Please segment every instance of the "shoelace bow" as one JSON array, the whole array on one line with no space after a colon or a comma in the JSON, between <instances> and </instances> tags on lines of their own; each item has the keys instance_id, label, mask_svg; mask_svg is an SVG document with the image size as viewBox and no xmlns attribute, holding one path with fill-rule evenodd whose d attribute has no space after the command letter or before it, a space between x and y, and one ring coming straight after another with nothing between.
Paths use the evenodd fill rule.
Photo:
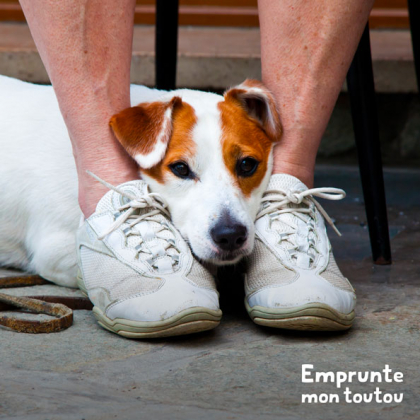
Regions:
<instances>
[{"instance_id":1,"label":"shoelace bow","mask_svg":"<svg viewBox=\"0 0 420 420\"><path fill-rule=\"evenodd\" d=\"M345 191L337 188L326 187L324 188L316 188L310 189L300 192L294 191L270 190L266 191L262 200L262 208L257 215L258 219L268 214L271 220L276 220L281 214L290 213L297 217L306 223L308 222L301 214L307 214L310 218L309 228L312 232L314 228L312 221L314 214L314 208L315 206L339 237L341 234L330 217L322 206L313 196L329 200L342 200L346 195ZM285 207L291 204L303 204L307 207ZM307 249L301 249L307 253L313 261L314 257ZM308 244L315 247L315 242L311 239ZM290 235L296 232L283 233L283 235ZM296 249L301 248L298 246Z\"/></svg>"},{"instance_id":2,"label":"shoelace bow","mask_svg":"<svg viewBox=\"0 0 420 420\"><path fill-rule=\"evenodd\" d=\"M150 265L154 257L165 256L160 253L154 254L151 250L143 247L144 240L140 231L131 230L135 225L143 221L149 221L161 224L161 229L155 232L156 238L162 239L165 244L163 247L166 255L170 256L176 263L179 259L177 255L166 254L168 248L173 247L179 253L174 240L168 239L157 235L160 231L170 228L169 224L159 222L151 217L161 214L170 217L166 200L159 193L150 193L137 197L103 180L91 172L87 171L89 175L108 188L129 199L129 202L117 208L119 214L114 223L97 239L102 240L108 235L120 227L126 222L131 221L123 231L126 236L132 235L136 235L140 237L140 242L135 248L138 255L141 251L152 255L147 261ZM142 214L134 214L136 210L150 208L150 210Z\"/></svg>"}]
</instances>

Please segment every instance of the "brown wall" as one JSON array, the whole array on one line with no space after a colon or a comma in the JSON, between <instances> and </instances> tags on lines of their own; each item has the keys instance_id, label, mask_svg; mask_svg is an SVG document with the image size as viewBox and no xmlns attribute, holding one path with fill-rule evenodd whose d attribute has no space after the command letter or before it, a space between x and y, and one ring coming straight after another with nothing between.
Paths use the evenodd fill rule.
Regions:
<instances>
[{"instance_id":1,"label":"brown wall","mask_svg":"<svg viewBox=\"0 0 420 420\"><path fill-rule=\"evenodd\" d=\"M245 26L252 27L258 25L257 0L180 0L180 25L228 26ZM370 22L371 28L408 28L407 0L376 0L374 8L371 15ZM0 21L24 21L24 16L19 5L18 0L0 0ZM137 0L135 23L140 24L154 24L154 8L155 0Z\"/></svg>"}]
</instances>

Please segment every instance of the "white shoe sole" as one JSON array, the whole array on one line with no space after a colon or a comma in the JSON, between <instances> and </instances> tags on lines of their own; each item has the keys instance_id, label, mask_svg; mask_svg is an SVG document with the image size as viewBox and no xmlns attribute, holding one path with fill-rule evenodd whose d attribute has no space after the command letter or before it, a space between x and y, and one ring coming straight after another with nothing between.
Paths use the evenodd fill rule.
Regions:
<instances>
[{"instance_id":1,"label":"white shoe sole","mask_svg":"<svg viewBox=\"0 0 420 420\"><path fill-rule=\"evenodd\" d=\"M346 330L352 327L355 316L354 310L348 314L344 314L337 311L325 304L319 303L312 303L293 308L271 308L259 306L255 306L251 308L245 299L245 305L249 315L256 324L264 326L284 329L308 331L335 331Z\"/></svg>"},{"instance_id":2,"label":"white shoe sole","mask_svg":"<svg viewBox=\"0 0 420 420\"><path fill-rule=\"evenodd\" d=\"M174 336L190 334L204 331L212 329L219 326L222 314L221 310L213 310L202 307L195 307L187 309L163 321L147 322L129 320L117 318L113 320L107 317L98 307L94 307L93 312L99 324L104 328L119 335L130 338L153 338Z\"/></svg>"},{"instance_id":3,"label":"white shoe sole","mask_svg":"<svg viewBox=\"0 0 420 420\"><path fill-rule=\"evenodd\" d=\"M107 317L99 307L94 306L93 312L99 324L104 328L119 335L130 338L153 338L174 336L191 334L216 328L220 323L222 315L222 310L213 310L202 307L195 307L187 309L165 320L152 322L133 321L124 319L117 318L113 320ZM88 297L81 275L77 275L77 282L80 290Z\"/></svg>"}]
</instances>

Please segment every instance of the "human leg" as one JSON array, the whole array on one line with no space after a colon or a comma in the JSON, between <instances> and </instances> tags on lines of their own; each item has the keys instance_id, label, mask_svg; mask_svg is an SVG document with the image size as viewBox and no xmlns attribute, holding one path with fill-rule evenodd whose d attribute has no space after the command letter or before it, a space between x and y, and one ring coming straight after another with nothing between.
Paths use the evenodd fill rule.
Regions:
<instances>
[{"instance_id":1,"label":"human leg","mask_svg":"<svg viewBox=\"0 0 420 420\"><path fill-rule=\"evenodd\" d=\"M97 203L107 190L86 173L87 169L115 184L119 184L139 177L136 165L115 138L109 127L109 121L112 115L130 106L130 69L133 26L134 0L120 0L117 8L114 0L96 0L88 2L81 0L59 2L51 0L21 0L21 4L36 44L56 93L60 108L71 139L79 180L79 204L85 216L90 216L95 209Z\"/></svg>"},{"instance_id":2,"label":"human leg","mask_svg":"<svg viewBox=\"0 0 420 420\"><path fill-rule=\"evenodd\" d=\"M310 1L302 0L284 0L277 2L269 0L259 0L259 16L261 29L262 71L263 81L273 93L278 103L283 129L283 136L280 143L274 150L274 174L285 173L295 176L310 188L312 187L316 154L323 134L330 117L373 4L373 0L339 0L335 1L325 0Z\"/></svg>"}]
</instances>

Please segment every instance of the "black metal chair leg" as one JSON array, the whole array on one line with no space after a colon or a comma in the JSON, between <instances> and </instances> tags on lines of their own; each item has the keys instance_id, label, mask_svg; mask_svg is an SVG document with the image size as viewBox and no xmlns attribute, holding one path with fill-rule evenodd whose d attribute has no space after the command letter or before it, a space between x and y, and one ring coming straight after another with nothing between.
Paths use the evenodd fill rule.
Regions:
<instances>
[{"instance_id":1,"label":"black metal chair leg","mask_svg":"<svg viewBox=\"0 0 420 420\"><path fill-rule=\"evenodd\" d=\"M177 50L178 38L178 12L179 0L156 0L156 7L155 58L155 84L158 89L170 90L175 89L176 83Z\"/></svg>"},{"instance_id":2,"label":"black metal chair leg","mask_svg":"<svg viewBox=\"0 0 420 420\"><path fill-rule=\"evenodd\" d=\"M363 191L373 259L376 264L391 264L391 254L384 183L383 175L378 123L370 45L369 27L367 24L347 76L347 81L353 121Z\"/></svg>"},{"instance_id":3,"label":"black metal chair leg","mask_svg":"<svg viewBox=\"0 0 420 420\"><path fill-rule=\"evenodd\" d=\"M420 4L419 0L408 0L408 7L410 23L411 36L413 51L415 67L417 82L418 89L420 94Z\"/></svg>"}]
</instances>

